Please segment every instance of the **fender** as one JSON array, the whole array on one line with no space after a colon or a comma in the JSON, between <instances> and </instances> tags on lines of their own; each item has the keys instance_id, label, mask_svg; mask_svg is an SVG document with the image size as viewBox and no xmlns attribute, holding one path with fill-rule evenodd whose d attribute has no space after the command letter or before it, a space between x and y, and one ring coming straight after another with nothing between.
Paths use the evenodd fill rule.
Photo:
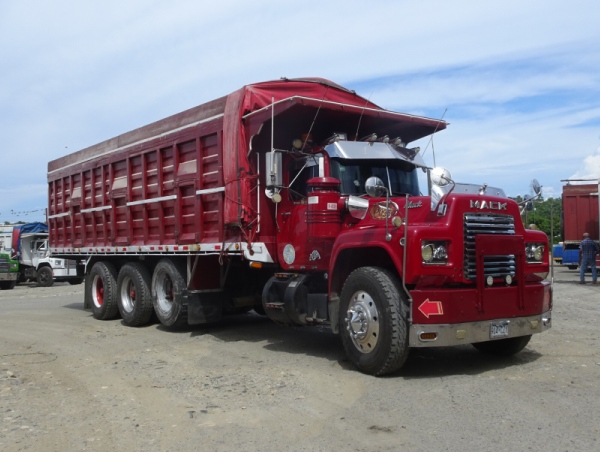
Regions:
<instances>
[{"instance_id":1,"label":"fender","mask_svg":"<svg viewBox=\"0 0 600 452\"><path fill-rule=\"evenodd\" d=\"M354 250L370 248L376 248L380 249L387 254L394 266L398 275L402 275L403 265L402 261L403 257L403 248L399 245L400 234L394 234L390 242L385 241L385 232L384 228L359 228L340 234L334 242L329 268L329 293L335 292L336 280L336 274L335 269L341 254L345 251L350 249ZM357 264L355 267L361 266Z\"/></svg>"}]
</instances>

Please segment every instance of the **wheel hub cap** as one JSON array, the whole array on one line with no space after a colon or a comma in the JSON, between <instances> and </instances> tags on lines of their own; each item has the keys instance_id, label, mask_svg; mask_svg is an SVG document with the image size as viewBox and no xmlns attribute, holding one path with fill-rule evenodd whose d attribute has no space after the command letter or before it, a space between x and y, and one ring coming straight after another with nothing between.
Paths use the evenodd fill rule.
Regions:
<instances>
[{"instance_id":1,"label":"wheel hub cap","mask_svg":"<svg viewBox=\"0 0 600 452\"><path fill-rule=\"evenodd\" d=\"M371 296L367 292L361 291L357 291L353 296L350 303L345 320L347 330L354 346L363 353L369 353L374 350L378 340L379 334L379 317L376 305Z\"/></svg>"}]
</instances>

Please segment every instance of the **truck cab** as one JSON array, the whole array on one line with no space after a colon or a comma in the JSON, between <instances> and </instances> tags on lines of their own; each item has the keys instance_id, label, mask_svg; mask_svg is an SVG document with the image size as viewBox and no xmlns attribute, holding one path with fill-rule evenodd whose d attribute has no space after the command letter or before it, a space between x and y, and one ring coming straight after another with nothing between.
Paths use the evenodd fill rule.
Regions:
<instances>
[{"instance_id":1,"label":"truck cab","mask_svg":"<svg viewBox=\"0 0 600 452\"><path fill-rule=\"evenodd\" d=\"M404 361L407 348L471 344L483 351L498 354L513 354L526 346L532 334L541 332L551 326L551 285L545 281L549 267L548 239L543 232L525 229L520 218L519 206L500 189L481 185L455 183L447 170L428 168L420 157L418 148L408 149L401 143L335 140L308 157L273 156L266 159L267 180L275 180L270 197L277 205L277 254L283 270L271 278L263 292L264 311L275 321L288 324L316 324L330 322L334 331L341 334L347 353L356 366L368 373L386 373ZM403 339L394 343L393 325L397 325L397 318L405 319ZM424 194L419 186L418 171L426 172L428 183Z\"/></svg>"},{"instance_id":2,"label":"truck cab","mask_svg":"<svg viewBox=\"0 0 600 452\"><path fill-rule=\"evenodd\" d=\"M83 267L74 260L53 257L49 249L47 226L42 223L29 223L14 228L12 243L16 244L15 253L19 263L19 281L36 281L39 286L46 287L50 286L55 282L68 282L72 284L79 284L83 282Z\"/></svg>"}]
</instances>

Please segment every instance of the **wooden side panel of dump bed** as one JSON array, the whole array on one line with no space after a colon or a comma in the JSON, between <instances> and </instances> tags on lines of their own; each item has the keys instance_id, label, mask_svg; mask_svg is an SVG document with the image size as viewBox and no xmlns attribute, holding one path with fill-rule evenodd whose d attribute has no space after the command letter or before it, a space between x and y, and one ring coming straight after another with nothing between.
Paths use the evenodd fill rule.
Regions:
<instances>
[{"instance_id":1,"label":"wooden side panel of dump bed","mask_svg":"<svg viewBox=\"0 0 600 452\"><path fill-rule=\"evenodd\" d=\"M223 212L224 196L222 137L223 117L219 116L199 124L178 129L145 139L86 158L84 153L81 162L72 163L49 174L49 224L52 248L96 248L102 252L104 247L123 247L122 251L135 252L135 246L163 246L222 242L224 238Z\"/></svg>"}]
</instances>

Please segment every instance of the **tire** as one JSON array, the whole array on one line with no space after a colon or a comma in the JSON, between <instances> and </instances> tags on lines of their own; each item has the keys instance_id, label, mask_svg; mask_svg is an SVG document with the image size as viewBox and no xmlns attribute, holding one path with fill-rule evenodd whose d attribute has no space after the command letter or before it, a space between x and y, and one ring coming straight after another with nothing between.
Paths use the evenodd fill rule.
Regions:
<instances>
[{"instance_id":1,"label":"tire","mask_svg":"<svg viewBox=\"0 0 600 452\"><path fill-rule=\"evenodd\" d=\"M152 297L155 313L161 324L167 327L179 327L187 324L187 288L184 276L185 269L183 265L177 265L170 259L162 259L155 268L152 279Z\"/></svg>"},{"instance_id":2,"label":"tire","mask_svg":"<svg viewBox=\"0 0 600 452\"><path fill-rule=\"evenodd\" d=\"M16 279L11 281L1 281L0 284L0 290L10 290L14 289L17 283Z\"/></svg>"},{"instance_id":3,"label":"tire","mask_svg":"<svg viewBox=\"0 0 600 452\"><path fill-rule=\"evenodd\" d=\"M89 297L91 310L94 317L99 320L111 320L116 318L118 314L117 291L117 273L115 268L110 262L100 261L93 266L89 276L90 280L89 288L90 292Z\"/></svg>"},{"instance_id":4,"label":"tire","mask_svg":"<svg viewBox=\"0 0 600 452\"><path fill-rule=\"evenodd\" d=\"M570 270L574 270L578 268L578 266L574 265L569 265L566 267Z\"/></svg>"},{"instance_id":5,"label":"tire","mask_svg":"<svg viewBox=\"0 0 600 452\"><path fill-rule=\"evenodd\" d=\"M367 374L379 376L396 372L404 363L408 355L408 306L403 293L399 290L400 282L394 274L385 269L374 267L363 267L351 272L342 289L339 316L340 332L344 348L349 359L358 370Z\"/></svg>"},{"instance_id":6,"label":"tire","mask_svg":"<svg viewBox=\"0 0 600 452\"><path fill-rule=\"evenodd\" d=\"M75 278L73 279L69 279L68 282L71 285L78 285L82 283L84 279L82 278Z\"/></svg>"},{"instance_id":7,"label":"tire","mask_svg":"<svg viewBox=\"0 0 600 452\"><path fill-rule=\"evenodd\" d=\"M145 266L137 262L125 264L120 270L117 281L117 286L118 290L117 301L118 309L124 322L126 325L135 327L144 325L148 323L153 313L153 305L150 286L152 279L150 274Z\"/></svg>"},{"instance_id":8,"label":"tire","mask_svg":"<svg viewBox=\"0 0 600 452\"><path fill-rule=\"evenodd\" d=\"M41 287L48 287L52 286L54 282L53 277L53 272L51 268L47 266L44 266L37 270L37 278L36 276L37 284Z\"/></svg>"},{"instance_id":9,"label":"tire","mask_svg":"<svg viewBox=\"0 0 600 452\"><path fill-rule=\"evenodd\" d=\"M499 356L511 356L523 350L527 345L531 339L531 335L516 337L497 340L477 343L472 344L477 350L483 353Z\"/></svg>"}]
</instances>

